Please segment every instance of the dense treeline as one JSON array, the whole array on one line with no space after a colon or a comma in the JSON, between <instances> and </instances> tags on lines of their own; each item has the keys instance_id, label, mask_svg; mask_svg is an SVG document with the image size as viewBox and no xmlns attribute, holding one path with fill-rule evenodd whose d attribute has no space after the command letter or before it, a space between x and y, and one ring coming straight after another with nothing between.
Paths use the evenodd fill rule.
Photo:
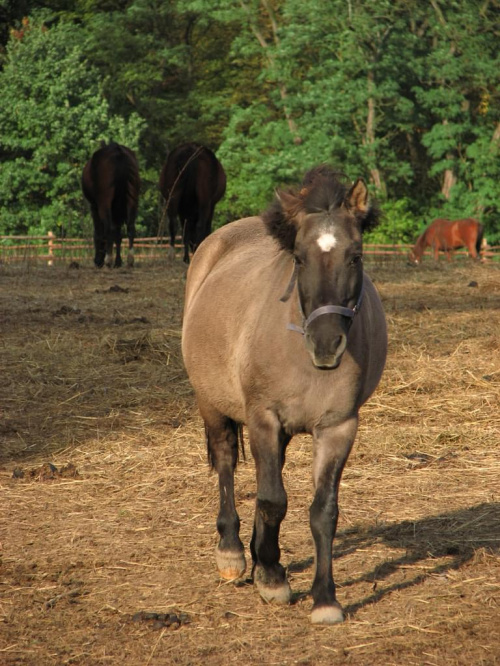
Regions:
<instances>
[{"instance_id":1,"label":"dense treeline","mask_svg":"<svg viewBox=\"0 0 500 666\"><path fill-rule=\"evenodd\" d=\"M216 209L216 225L263 209L276 186L295 183L309 166L326 161L341 168L352 178L363 176L383 205L384 221L371 240L411 241L427 221L438 216L479 218L485 225L489 242L500 240L500 65L500 5L498 0L320 0L170 0L4 0L0 6L0 89L0 234L52 231L78 235L90 221L78 184L83 165L102 140L118 140L138 151L143 187L139 218L143 232L157 234L161 210L157 181L167 150L184 141L196 140L214 149L228 173L227 193Z\"/></svg>"}]
</instances>

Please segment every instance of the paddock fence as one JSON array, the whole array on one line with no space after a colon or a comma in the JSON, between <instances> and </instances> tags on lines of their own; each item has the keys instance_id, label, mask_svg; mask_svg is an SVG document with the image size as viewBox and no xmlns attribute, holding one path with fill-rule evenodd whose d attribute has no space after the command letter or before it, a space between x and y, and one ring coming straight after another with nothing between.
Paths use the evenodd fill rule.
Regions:
<instances>
[{"instance_id":1,"label":"paddock fence","mask_svg":"<svg viewBox=\"0 0 500 666\"><path fill-rule=\"evenodd\" d=\"M32 236L20 235L0 236L0 263L32 262L43 263L50 265L57 263L93 263L93 240L86 238L60 238L50 232L46 235ZM165 259L171 256L169 239L161 237L145 237L134 239L134 253L136 261L155 261ZM412 245L398 244L364 244L364 255L370 261L381 263L406 260ZM500 261L500 245L493 246L485 245L481 252L481 257L484 262ZM177 236L174 248L176 257L182 257L183 253L182 237ZM468 256L466 250L462 249L454 252L454 258L463 260ZM122 244L122 254L126 254L128 241L125 237ZM428 249L423 260L430 260L431 254Z\"/></svg>"}]
</instances>

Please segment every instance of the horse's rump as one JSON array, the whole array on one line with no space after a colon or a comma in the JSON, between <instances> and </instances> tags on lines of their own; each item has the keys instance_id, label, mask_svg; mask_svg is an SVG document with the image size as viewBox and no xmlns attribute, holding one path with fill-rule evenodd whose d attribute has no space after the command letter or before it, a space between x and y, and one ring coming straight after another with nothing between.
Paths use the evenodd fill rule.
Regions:
<instances>
[{"instance_id":1,"label":"horse's rump","mask_svg":"<svg viewBox=\"0 0 500 666\"><path fill-rule=\"evenodd\" d=\"M196 143L187 143L176 147L168 156L160 174L159 187L166 203L172 247L174 245L177 228L177 216L181 218L183 239L185 246L184 260L189 263L189 248L194 251L204 238L209 235L215 206L225 193L226 177L222 166L213 152L206 147Z\"/></svg>"},{"instance_id":2,"label":"horse's rump","mask_svg":"<svg viewBox=\"0 0 500 666\"><path fill-rule=\"evenodd\" d=\"M125 146L112 142L95 151L83 169L82 178L82 187L84 195L90 203L94 226L95 264L101 267L106 260L107 265L111 263L112 247L116 243L116 266L121 265L120 245L122 225L126 224L129 241L129 264L133 263L132 247L135 234L135 220L137 213L140 185L139 166L134 152Z\"/></svg>"}]
</instances>

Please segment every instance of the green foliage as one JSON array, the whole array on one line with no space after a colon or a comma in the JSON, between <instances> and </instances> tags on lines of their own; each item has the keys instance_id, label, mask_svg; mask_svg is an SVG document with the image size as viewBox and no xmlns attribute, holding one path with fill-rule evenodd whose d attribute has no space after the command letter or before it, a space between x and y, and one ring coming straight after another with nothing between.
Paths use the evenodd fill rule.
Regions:
<instances>
[{"instance_id":1,"label":"green foliage","mask_svg":"<svg viewBox=\"0 0 500 666\"><path fill-rule=\"evenodd\" d=\"M419 234L426 225L424 222L415 218L411 211L411 201L407 199L400 199L395 201L386 201L381 204L381 221L373 230L364 234L364 242L376 244L413 244Z\"/></svg>"},{"instance_id":2,"label":"green foliage","mask_svg":"<svg viewBox=\"0 0 500 666\"><path fill-rule=\"evenodd\" d=\"M317 0L313 3L302 0L145 0L48 0L54 12L43 33L38 20L30 19L27 31L15 24L0 81L3 93L0 103L0 146L3 152L0 176L0 229L49 228L53 221L74 228L83 211L78 182L80 168L100 138L124 137L123 142L138 148L143 186L139 220L147 234L156 234L161 214L157 180L168 149L184 141L200 141L215 150L228 175L227 193L216 209L214 224L218 226L236 218L260 213L272 198L274 189L297 184L308 168L326 161L353 178L363 177L383 204L383 224L369 237L375 242L411 242L432 217L478 217L486 226L488 241L500 241L500 57L497 46L498 10L494 3L465 0L458 2L406 0ZM40 4L42 0L22 0L22 5L6 0L11 22Z\"/></svg>"},{"instance_id":3,"label":"green foliage","mask_svg":"<svg viewBox=\"0 0 500 666\"><path fill-rule=\"evenodd\" d=\"M128 121L109 113L109 107L101 92L97 71L89 66L82 55L82 43L86 35L81 28L70 24L56 23L46 28L50 15L42 14L25 25L22 37L13 36L8 44L6 64L0 74L0 87L3 93L0 99L0 232L6 234L45 233L50 230L60 233L79 233L85 208L79 180L84 164L102 140L115 140L136 149L142 123L137 116L131 116Z\"/></svg>"}]
</instances>

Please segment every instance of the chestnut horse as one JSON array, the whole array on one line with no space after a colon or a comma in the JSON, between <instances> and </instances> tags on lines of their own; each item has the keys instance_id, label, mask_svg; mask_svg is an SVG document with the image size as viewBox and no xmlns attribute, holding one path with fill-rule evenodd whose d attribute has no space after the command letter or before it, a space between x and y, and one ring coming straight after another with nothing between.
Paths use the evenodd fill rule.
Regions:
<instances>
[{"instance_id":1,"label":"chestnut horse","mask_svg":"<svg viewBox=\"0 0 500 666\"><path fill-rule=\"evenodd\" d=\"M159 188L166 202L169 225L171 249L175 247L178 219L180 217L184 247L184 261L189 264L189 251L194 252L203 239L210 234L215 205L224 195L226 187L226 177L223 167L210 149L197 143L187 143L176 147L168 156L160 175Z\"/></svg>"},{"instance_id":2,"label":"chestnut horse","mask_svg":"<svg viewBox=\"0 0 500 666\"><path fill-rule=\"evenodd\" d=\"M109 145L104 145L94 153L83 169L82 180L82 188L84 195L90 204L94 227L95 265L100 268L105 264L111 268L113 261L113 244L116 248L115 268L122 266L121 249L121 226L126 224L129 243L129 250L127 260L128 265L132 266L134 262L133 251L133 244L135 236L135 222L137 211L140 186L139 168L135 153L128 148L112 141Z\"/></svg>"},{"instance_id":3,"label":"chestnut horse","mask_svg":"<svg viewBox=\"0 0 500 666\"><path fill-rule=\"evenodd\" d=\"M471 218L455 220L435 219L418 238L414 247L409 254L410 261L415 264L419 263L427 247L433 247L434 259L439 260L439 250L446 252L447 260L451 262L452 250L464 247L468 250L470 256L475 259L479 258L483 236L483 226L477 221Z\"/></svg>"},{"instance_id":4,"label":"chestnut horse","mask_svg":"<svg viewBox=\"0 0 500 666\"><path fill-rule=\"evenodd\" d=\"M182 341L183 358L205 426L209 459L219 476L220 508L216 524L220 537L215 556L220 575L227 580L241 576L246 568L244 548L239 536L240 523L235 504L234 481L242 424L246 424L256 468L257 494L251 550L253 581L264 600L287 603L292 596L285 569L280 563L279 529L288 507L282 476L286 447L295 433L312 434L314 499L310 508L310 526L315 543L316 567L312 589L312 622L330 624L344 620L342 609L336 598L332 569L332 544L337 526L339 481L357 432L359 409L372 394L381 378L386 358L387 339L385 317L378 294L362 267L362 231L375 222L378 214L361 179L349 188L333 170L322 166L307 174L299 191L278 192L273 206L261 217L251 217L228 224L213 233L199 247L188 270Z\"/></svg>"}]
</instances>

